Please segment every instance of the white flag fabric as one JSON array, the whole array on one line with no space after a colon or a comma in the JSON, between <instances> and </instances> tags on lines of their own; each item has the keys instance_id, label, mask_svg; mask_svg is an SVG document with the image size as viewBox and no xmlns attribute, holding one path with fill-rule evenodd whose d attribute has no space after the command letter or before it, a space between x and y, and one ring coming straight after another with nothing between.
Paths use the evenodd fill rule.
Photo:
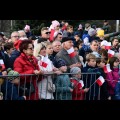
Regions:
<instances>
[{"instance_id":1,"label":"white flag fabric","mask_svg":"<svg viewBox=\"0 0 120 120\"><path fill-rule=\"evenodd\" d=\"M79 81L80 85L80 88L83 88L84 86L83 80L81 80Z\"/></svg>"},{"instance_id":2,"label":"white flag fabric","mask_svg":"<svg viewBox=\"0 0 120 120\"><path fill-rule=\"evenodd\" d=\"M111 49L111 42L107 42L105 45L105 49L107 50Z\"/></svg>"},{"instance_id":3,"label":"white flag fabric","mask_svg":"<svg viewBox=\"0 0 120 120\"><path fill-rule=\"evenodd\" d=\"M99 86L103 86L102 85L105 81L105 80L101 75L96 81L96 82Z\"/></svg>"},{"instance_id":4,"label":"white flag fabric","mask_svg":"<svg viewBox=\"0 0 120 120\"><path fill-rule=\"evenodd\" d=\"M115 52L114 51L109 49L108 52L108 57L110 58L114 56Z\"/></svg>"},{"instance_id":5,"label":"white flag fabric","mask_svg":"<svg viewBox=\"0 0 120 120\"><path fill-rule=\"evenodd\" d=\"M105 73L108 73L112 71L110 68L110 64L108 64L104 66L103 69Z\"/></svg>"},{"instance_id":6,"label":"white flag fabric","mask_svg":"<svg viewBox=\"0 0 120 120\"><path fill-rule=\"evenodd\" d=\"M2 66L2 70L6 69L5 68L4 62L3 59L0 59L0 66Z\"/></svg>"}]
</instances>

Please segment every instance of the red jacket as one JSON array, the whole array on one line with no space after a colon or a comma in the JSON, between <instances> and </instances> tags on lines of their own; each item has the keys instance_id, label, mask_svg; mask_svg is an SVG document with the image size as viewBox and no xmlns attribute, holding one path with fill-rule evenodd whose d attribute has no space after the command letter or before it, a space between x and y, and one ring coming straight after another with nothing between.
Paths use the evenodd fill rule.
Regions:
<instances>
[{"instance_id":1,"label":"red jacket","mask_svg":"<svg viewBox=\"0 0 120 120\"><path fill-rule=\"evenodd\" d=\"M79 81L75 80L76 79L71 79L72 84L73 82L74 88L72 94L72 100L84 100L85 98L85 93L83 89L81 89L81 85L80 85Z\"/></svg>"},{"instance_id":2,"label":"red jacket","mask_svg":"<svg viewBox=\"0 0 120 120\"><path fill-rule=\"evenodd\" d=\"M33 61L35 61L31 63L28 59L28 58L25 54L21 53L21 55L15 60L14 65L14 70L20 73L21 74L34 74L34 70L39 70L39 67L37 62L38 62L36 58L33 56ZM32 93L30 96L30 100L38 100L38 89L37 85L36 76L28 76L24 77L26 76L21 76L20 83L21 84L25 84L25 80L26 82L30 82L31 81L31 77L32 78L32 82L35 88L35 93ZM26 98L29 99L29 97Z\"/></svg>"}]
</instances>

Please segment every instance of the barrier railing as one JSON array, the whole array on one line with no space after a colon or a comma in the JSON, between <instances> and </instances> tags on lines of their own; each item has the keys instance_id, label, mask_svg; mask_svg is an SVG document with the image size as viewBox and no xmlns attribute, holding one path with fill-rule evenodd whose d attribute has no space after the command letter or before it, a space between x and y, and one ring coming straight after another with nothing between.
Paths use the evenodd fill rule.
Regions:
<instances>
[{"instance_id":1,"label":"barrier railing","mask_svg":"<svg viewBox=\"0 0 120 120\"><path fill-rule=\"evenodd\" d=\"M4 95L3 96L3 100L45 100L100 100L102 99L101 97L104 93L102 89L104 89L96 83L97 75L96 73L82 73L81 76L81 80L75 80L74 74L68 73L63 73L59 75L52 73L46 73L43 75L25 74L24 75L14 76L7 76L9 75L4 76L0 76L0 96ZM1 96L0 98L1 100Z\"/></svg>"}]
</instances>

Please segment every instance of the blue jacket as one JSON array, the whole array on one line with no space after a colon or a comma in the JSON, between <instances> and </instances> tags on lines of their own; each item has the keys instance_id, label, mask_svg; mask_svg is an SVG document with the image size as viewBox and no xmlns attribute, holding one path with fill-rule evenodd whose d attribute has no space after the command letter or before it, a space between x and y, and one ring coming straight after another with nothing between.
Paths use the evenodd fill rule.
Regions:
<instances>
[{"instance_id":1,"label":"blue jacket","mask_svg":"<svg viewBox=\"0 0 120 120\"><path fill-rule=\"evenodd\" d=\"M13 69L14 62L16 59L16 58L20 56L21 52L15 49L12 53L10 58L11 68Z\"/></svg>"},{"instance_id":2,"label":"blue jacket","mask_svg":"<svg viewBox=\"0 0 120 120\"><path fill-rule=\"evenodd\" d=\"M70 92L70 89L72 89L72 84L68 75L61 75L57 76L57 78L55 79L56 91L56 99L59 100L72 100L72 92Z\"/></svg>"},{"instance_id":3,"label":"blue jacket","mask_svg":"<svg viewBox=\"0 0 120 120\"><path fill-rule=\"evenodd\" d=\"M11 81L5 80L4 80L3 84L1 86L1 91L3 94L3 100L25 100L23 96L19 96L18 91L18 87L10 82Z\"/></svg>"}]
</instances>

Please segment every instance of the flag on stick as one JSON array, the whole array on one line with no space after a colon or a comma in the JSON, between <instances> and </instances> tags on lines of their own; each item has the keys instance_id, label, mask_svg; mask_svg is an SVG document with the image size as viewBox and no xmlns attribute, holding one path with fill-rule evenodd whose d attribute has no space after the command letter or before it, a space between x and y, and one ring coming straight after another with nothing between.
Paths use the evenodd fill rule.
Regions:
<instances>
[{"instance_id":1,"label":"flag on stick","mask_svg":"<svg viewBox=\"0 0 120 120\"><path fill-rule=\"evenodd\" d=\"M110 58L114 56L115 52L114 51L109 49L108 52L108 57Z\"/></svg>"},{"instance_id":2,"label":"flag on stick","mask_svg":"<svg viewBox=\"0 0 120 120\"><path fill-rule=\"evenodd\" d=\"M99 86L103 86L102 85L105 81L105 80L101 75L96 81L96 82Z\"/></svg>"},{"instance_id":3,"label":"flag on stick","mask_svg":"<svg viewBox=\"0 0 120 120\"><path fill-rule=\"evenodd\" d=\"M112 71L110 68L110 64L108 64L104 66L103 69L105 73L108 73Z\"/></svg>"}]
</instances>

